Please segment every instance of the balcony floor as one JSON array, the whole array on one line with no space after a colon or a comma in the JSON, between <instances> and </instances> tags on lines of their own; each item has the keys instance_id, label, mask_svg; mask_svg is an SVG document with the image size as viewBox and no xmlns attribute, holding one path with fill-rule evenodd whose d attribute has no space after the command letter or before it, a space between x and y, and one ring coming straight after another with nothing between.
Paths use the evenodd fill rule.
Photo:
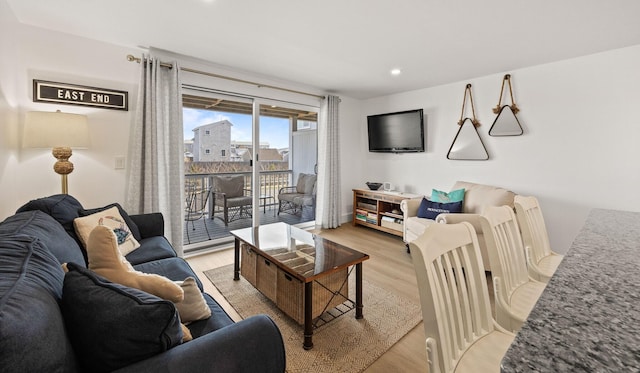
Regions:
<instances>
[{"instance_id":1,"label":"balcony floor","mask_svg":"<svg viewBox=\"0 0 640 373\"><path fill-rule=\"evenodd\" d=\"M183 243L185 246L191 244L201 243L208 240L207 231L204 224L206 224L211 240L215 240L230 237L229 231L250 227L252 222L251 217L244 218L232 221L226 228L222 219L216 217L215 219L205 218L193 222L193 227L191 222L188 223L188 237L186 224L183 223L184 235ZM299 215L295 215L283 212L277 215L277 204L271 206L267 206L265 211L262 206L259 213L261 225L279 222L284 222L293 225L308 221L308 219L304 219Z\"/></svg>"}]
</instances>

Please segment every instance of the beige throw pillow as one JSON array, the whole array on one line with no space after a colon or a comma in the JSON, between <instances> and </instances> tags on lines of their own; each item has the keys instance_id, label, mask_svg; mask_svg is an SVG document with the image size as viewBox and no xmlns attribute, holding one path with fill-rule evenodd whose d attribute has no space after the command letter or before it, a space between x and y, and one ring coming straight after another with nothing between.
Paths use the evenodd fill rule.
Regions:
<instances>
[{"instance_id":1,"label":"beige throw pillow","mask_svg":"<svg viewBox=\"0 0 640 373\"><path fill-rule=\"evenodd\" d=\"M174 303L177 309L182 323L187 324L194 321L210 318L211 314L211 310L207 304L205 299L197 285L196 281L193 277L189 277L182 281L173 281L181 286L184 292L184 299L182 302Z\"/></svg>"},{"instance_id":2,"label":"beige throw pillow","mask_svg":"<svg viewBox=\"0 0 640 373\"><path fill-rule=\"evenodd\" d=\"M90 215L74 219L74 226L77 234L86 250L91 231L97 226L105 226L113 230L118 240L118 249L123 256L128 254L140 246L138 242L133 236L129 228L120 214L118 208L115 206L106 210Z\"/></svg>"}]
</instances>

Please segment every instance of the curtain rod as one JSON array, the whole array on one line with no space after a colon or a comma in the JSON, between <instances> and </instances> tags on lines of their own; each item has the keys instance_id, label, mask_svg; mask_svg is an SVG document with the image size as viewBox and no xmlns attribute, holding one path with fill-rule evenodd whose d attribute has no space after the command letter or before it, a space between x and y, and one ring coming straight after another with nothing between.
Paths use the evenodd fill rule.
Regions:
<instances>
[{"instance_id":1,"label":"curtain rod","mask_svg":"<svg viewBox=\"0 0 640 373\"><path fill-rule=\"evenodd\" d=\"M202 71L184 67L181 67L180 70L182 71L223 79L257 86L259 88L263 87L278 90L299 94L315 97L321 99L325 99L325 96L285 88L269 85L259 83L251 81L235 78L217 74ZM134 62L141 63L141 58L129 54L126 59L130 62ZM172 63L161 62L160 66L172 69L173 67Z\"/></svg>"}]
</instances>

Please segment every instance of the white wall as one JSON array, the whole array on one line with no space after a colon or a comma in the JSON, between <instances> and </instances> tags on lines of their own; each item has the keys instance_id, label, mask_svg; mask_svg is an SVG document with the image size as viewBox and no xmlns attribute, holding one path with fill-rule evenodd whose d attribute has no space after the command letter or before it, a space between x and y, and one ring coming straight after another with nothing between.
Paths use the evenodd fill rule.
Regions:
<instances>
[{"instance_id":1,"label":"white wall","mask_svg":"<svg viewBox=\"0 0 640 373\"><path fill-rule=\"evenodd\" d=\"M0 25L2 60L0 67L0 127L3 133L0 143L0 188L1 192L0 219L13 214L17 208L29 200L61 192L60 177L52 169L55 160L48 149L25 149L21 148L24 117L27 111L60 111L87 115L90 127L91 147L86 150L75 150L71 160L76 168L69 176L69 191L87 207L97 207L114 201L123 202L125 171L114 169L115 156L127 155L129 128L134 111L137 92L138 65L127 61L125 57L129 53L139 54L139 51L24 25L17 22L5 2L0 2L0 12L2 19ZM129 91L129 111L121 111L42 103L34 103L32 99L32 79L39 79Z\"/></svg>"},{"instance_id":2,"label":"white wall","mask_svg":"<svg viewBox=\"0 0 640 373\"><path fill-rule=\"evenodd\" d=\"M429 195L432 188L449 190L457 179L505 187L519 194L536 196L541 203L553 248L561 252L566 252L591 208L602 208L640 211L640 145L640 45L632 47L560 62L506 72L511 74L515 100L521 110L518 115L525 134L517 137L492 137L487 135L495 117L491 110L498 102L503 74L480 77L452 84L367 100L362 103L362 111L358 118L359 141L351 145L359 152L365 171L356 185L364 187L364 181L391 181L401 190ZM424 107L427 127L426 152L415 154L380 154L367 152L366 115ZM490 157L489 161L452 161L445 158L457 131L464 89L467 82L473 85L476 113L481 124L479 131Z\"/></svg>"},{"instance_id":3,"label":"white wall","mask_svg":"<svg viewBox=\"0 0 640 373\"><path fill-rule=\"evenodd\" d=\"M15 193L17 188L16 179L14 174L18 161L18 117L16 109L17 101L13 94L16 88L16 78L12 72L16 70L16 63L17 45L13 33L8 31L15 27L15 21L5 2L0 2L0 121L0 220L11 212L12 201L16 200Z\"/></svg>"}]
</instances>

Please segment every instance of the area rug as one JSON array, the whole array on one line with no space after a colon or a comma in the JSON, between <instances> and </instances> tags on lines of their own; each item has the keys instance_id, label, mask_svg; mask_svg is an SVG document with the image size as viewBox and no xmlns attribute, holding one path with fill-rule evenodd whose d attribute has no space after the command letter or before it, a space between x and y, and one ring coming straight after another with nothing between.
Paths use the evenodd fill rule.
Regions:
<instances>
[{"instance_id":1,"label":"area rug","mask_svg":"<svg viewBox=\"0 0 640 373\"><path fill-rule=\"evenodd\" d=\"M268 299L243 278L238 281L233 281L233 265L221 267L203 272L242 318L258 314L267 314L274 320L282 333L285 345L287 362L287 372L293 373L312 372L359 372L363 371L420 322L422 318L420 306L372 283L363 278L363 308L364 319L355 320L355 310L350 311L344 315L315 329L313 337L314 348L307 351L303 349L303 327L283 313ZM350 275L349 294L355 294L354 274Z\"/></svg>"}]
</instances>

